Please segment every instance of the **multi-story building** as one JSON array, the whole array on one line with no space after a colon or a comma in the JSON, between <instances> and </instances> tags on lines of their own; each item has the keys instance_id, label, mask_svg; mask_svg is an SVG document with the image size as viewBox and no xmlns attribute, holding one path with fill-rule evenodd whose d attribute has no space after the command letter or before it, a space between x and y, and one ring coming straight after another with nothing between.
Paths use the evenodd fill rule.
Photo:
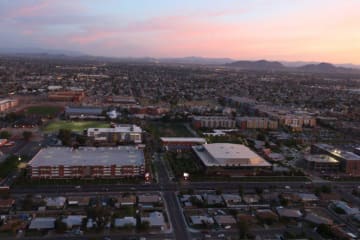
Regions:
<instances>
[{"instance_id":1,"label":"multi-story building","mask_svg":"<svg viewBox=\"0 0 360 240\"><path fill-rule=\"evenodd\" d=\"M315 127L316 125L316 118L312 116L306 115L287 114L285 115L280 115L279 118L280 123L286 126L288 126L295 130L300 129L305 126L310 127Z\"/></svg>"},{"instance_id":2,"label":"multi-story building","mask_svg":"<svg viewBox=\"0 0 360 240\"><path fill-rule=\"evenodd\" d=\"M137 103L134 97L130 96L110 96L106 98L106 102L110 103L119 104L135 105Z\"/></svg>"},{"instance_id":3,"label":"multi-story building","mask_svg":"<svg viewBox=\"0 0 360 240\"><path fill-rule=\"evenodd\" d=\"M236 126L236 122L235 120L225 116L194 116L192 121L194 128L235 128Z\"/></svg>"},{"instance_id":4,"label":"multi-story building","mask_svg":"<svg viewBox=\"0 0 360 240\"><path fill-rule=\"evenodd\" d=\"M5 112L10 109L16 107L18 104L18 100L14 99L2 99L4 100L0 100L0 113Z\"/></svg>"},{"instance_id":5,"label":"multi-story building","mask_svg":"<svg viewBox=\"0 0 360 240\"><path fill-rule=\"evenodd\" d=\"M191 150L192 148L192 146L197 145L205 144L206 142L207 141L203 138L194 138L188 137L190 138L184 137L162 137L161 140L162 146L167 150L171 150L169 151L176 150L174 151L185 150Z\"/></svg>"},{"instance_id":6,"label":"multi-story building","mask_svg":"<svg viewBox=\"0 0 360 240\"><path fill-rule=\"evenodd\" d=\"M317 144L313 144L311 147L311 153L316 154L325 154L330 156L334 158L340 162L340 168L346 173L350 175L359 176L360 176L360 156L352 152L344 151L327 144L319 143Z\"/></svg>"},{"instance_id":7,"label":"multi-story building","mask_svg":"<svg viewBox=\"0 0 360 240\"><path fill-rule=\"evenodd\" d=\"M66 107L65 110L65 117L69 119L105 119L104 109L103 109L99 107Z\"/></svg>"},{"instance_id":8,"label":"multi-story building","mask_svg":"<svg viewBox=\"0 0 360 240\"><path fill-rule=\"evenodd\" d=\"M354 153L357 153L355 154L360 155L360 147L354 149Z\"/></svg>"},{"instance_id":9,"label":"multi-story building","mask_svg":"<svg viewBox=\"0 0 360 240\"><path fill-rule=\"evenodd\" d=\"M278 121L267 118L257 117L239 117L237 118L236 119L237 125L242 129L277 129L278 127Z\"/></svg>"},{"instance_id":10,"label":"multi-story building","mask_svg":"<svg viewBox=\"0 0 360 240\"><path fill-rule=\"evenodd\" d=\"M92 140L95 142L112 143L142 143L142 130L139 126L135 125L116 125L115 127L111 128L89 128L87 131L87 136Z\"/></svg>"},{"instance_id":11,"label":"multi-story building","mask_svg":"<svg viewBox=\"0 0 360 240\"><path fill-rule=\"evenodd\" d=\"M85 97L85 95L84 91L55 91L57 92L52 92L48 94L48 98L50 101L54 101L71 102L78 102L82 101Z\"/></svg>"},{"instance_id":12,"label":"multi-story building","mask_svg":"<svg viewBox=\"0 0 360 240\"><path fill-rule=\"evenodd\" d=\"M143 151L137 147L131 146L123 146L119 147L101 148L88 147L84 147L76 149L65 147L54 147L44 148L39 151L28 164L29 172L31 178L104 178L116 178L141 176L144 174L145 164Z\"/></svg>"},{"instance_id":13,"label":"multi-story building","mask_svg":"<svg viewBox=\"0 0 360 240\"><path fill-rule=\"evenodd\" d=\"M232 176L249 175L255 175L258 171L265 170L271 170L272 165L265 160L260 156L245 146L240 144L222 143L214 143L212 144L206 144L192 147L195 153L198 157L208 173L224 174Z\"/></svg>"},{"instance_id":14,"label":"multi-story building","mask_svg":"<svg viewBox=\"0 0 360 240\"><path fill-rule=\"evenodd\" d=\"M144 119L144 118L153 119L158 119L164 117L166 113L167 113L171 110L168 108L152 106L148 106L144 107L140 106L132 106L128 108L129 114L129 116Z\"/></svg>"},{"instance_id":15,"label":"multi-story building","mask_svg":"<svg viewBox=\"0 0 360 240\"><path fill-rule=\"evenodd\" d=\"M227 97L225 98L225 102L229 105L237 108L239 112L246 114L254 115L255 113L255 108L257 104L257 103L255 100L245 97L231 96L233 97Z\"/></svg>"},{"instance_id":16,"label":"multi-story building","mask_svg":"<svg viewBox=\"0 0 360 240\"><path fill-rule=\"evenodd\" d=\"M339 161L332 157L328 155L321 154L318 154L314 155L308 155L304 157L305 162L308 169L316 171L329 173L338 172L340 168L340 164Z\"/></svg>"}]
</instances>

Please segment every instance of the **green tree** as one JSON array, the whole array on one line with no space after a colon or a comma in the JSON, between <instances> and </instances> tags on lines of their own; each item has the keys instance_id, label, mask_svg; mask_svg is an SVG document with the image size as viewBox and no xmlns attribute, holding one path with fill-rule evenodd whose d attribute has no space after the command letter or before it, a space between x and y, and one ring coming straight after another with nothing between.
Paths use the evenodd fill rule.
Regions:
<instances>
[{"instance_id":1,"label":"green tree","mask_svg":"<svg viewBox=\"0 0 360 240\"><path fill-rule=\"evenodd\" d=\"M243 196L244 190L242 185L239 185L238 191L240 196Z\"/></svg>"},{"instance_id":2,"label":"green tree","mask_svg":"<svg viewBox=\"0 0 360 240\"><path fill-rule=\"evenodd\" d=\"M77 135L76 138L76 142L80 145L85 145L85 144L87 140L86 136L82 135Z\"/></svg>"},{"instance_id":3,"label":"green tree","mask_svg":"<svg viewBox=\"0 0 360 240\"><path fill-rule=\"evenodd\" d=\"M109 221L111 214L110 210L108 208L102 207L99 205L97 206L92 208L88 208L87 211L87 216L92 219L96 219L94 220L96 221L98 230L99 230L103 229L108 221Z\"/></svg>"},{"instance_id":4,"label":"green tree","mask_svg":"<svg viewBox=\"0 0 360 240\"><path fill-rule=\"evenodd\" d=\"M27 195L24 200L22 204L22 208L25 212L26 211L32 210L34 203L31 195Z\"/></svg>"},{"instance_id":5,"label":"green tree","mask_svg":"<svg viewBox=\"0 0 360 240\"><path fill-rule=\"evenodd\" d=\"M324 224L320 224L317 229L317 232L323 237L328 239L332 239L334 236L329 225Z\"/></svg>"},{"instance_id":6,"label":"green tree","mask_svg":"<svg viewBox=\"0 0 360 240\"><path fill-rule=\"evenodd\" d=\"M332 190L330 186L326 185L324 185L321 187L321 191L324 193L330 194Z\"/></svg>"},{"instance_id":7,"label":"green tree","mask_svg":"<svg viewBox=\"0 0 360 240\"><path fill-rule=\"evenodd\" d=\"M265 135L263 133L259 133L257 136L257 140L261 141L265 141L266 139Z\"/></svg>"},{"instance_id":8,"label":"green tree","mask_svg":"<svg viewBox=\"0 0 360 240\"><path fill-rule=\"evenodd\" d=\"M64 223L61 219L57 219L55 222L55 231L60 234L65 233L66 229L67 231L67 227L66 223Z\"/></svg>"},{"instance_id":9,"label":"green tree","mask_svg":"<svg viewBox=\"0 0 360 240\"><path fill-rule=\"evenodd\" d=\"M241 220L238 224L239 236L240 239L246 239L247 237L248 232L249 234L249 223L246 221Z\"/></svg>"},{"instance_id":10,"label":"green tree","mask_svg":"<svg viewBox=\"0 0 360 240\"><path fill-rule=\"evenodd\" d=\"M193 195L194 193L194 189L190 188L187 190L187 192L189 195Z\"/></svg>"},{"instance_id":11,"label":"green tree","mask_svg":"<svg viewBox=\"0 0 360 240\"><path fill-rule=\"evenodd\" d=\"M59 132L58 137L62 142L62 144L66 146L70 146L71 144L71 131L67 129L60 129Z\"/></svg>"},{"instance_id":12,"label":"green tree","mask_svg":"<svg viewBox=\"0 0 360 240\"><path fill-rule=\"evenodd\" d=\"M258 195L262 194L263 190L262 188L258 187L256 187L255 190Z\"/></svg>"},{"instance_id":13,"label":"green tree","mask_svg":"<svg viewBox=\"0 0 360 240\"><path fill-rule=\"evenodd\" d=\"M137 228L138 230L143 231L147 231L150 227L150 223L147 221L140 221L139 223L138 221Z\"/></svg>"},{"instance_id":14,"label":"green tree","mask_svg":"<svg viewBox=\"0 0 360 240\"><path fill-rule=\"evenodd\" d=\"M280 198L280 204L283 206L288 206L289 202L288 199L281 197Z\"/></svg>"},{"instance_id":15,"label":"green tree","mask_svg":"<svg viewBox=\"0 0 360 240\"><path fill-rule=\"evenodd\" d=\"M31 131L25 131L22 133L24 140L29 141L31 138L33 134Z\"/></svg>"},{"instance_id":16,"label":"green tree","mask_svg":"<svg viewBox=\"0 0 360 240\"><path fill-rule=\"evenodd\" d=\"M1 131L0 134L0 138L5 139L9 139L11 137L11 133L7 131Z\"/></svg>"}]
</instances>

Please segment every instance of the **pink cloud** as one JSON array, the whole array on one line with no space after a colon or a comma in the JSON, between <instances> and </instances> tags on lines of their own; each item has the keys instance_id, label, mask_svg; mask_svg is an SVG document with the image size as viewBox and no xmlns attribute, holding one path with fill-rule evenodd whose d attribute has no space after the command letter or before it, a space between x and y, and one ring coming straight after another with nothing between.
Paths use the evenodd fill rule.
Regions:
<instances>
[{"instance_id":1,"label":"pink cloud","mask_svg":"<svg viewBox=\"0 0 360 240\"><path fill-rule=\"evenodd\" d=\"M34 5L22 6L11 11L6 15L6 17L11 18L20 16L22 17L31 16L35 16L42 12L43 12L43 10L47 9L53 1L52 0L48 1L44 0Z\"/></svg>"},{"instance_id":2,"label":"pink cloud","mask_svg":"<svg viewBox=\"0 0 360 240\"><path fill-rule=\"evenodd\" d=\"M34 30L28 29L27 30L23 30L21 33L24 35L29 36L34 34Z\"/></svg>"},{"instance_id":3,"label":"pink cloud","mask_svg":"<svg viewBox=\"0 0 360 240\"><path fill-rule=\"evenodd\" d=\"M140 56L183 56L196 55L208 57L229 57L246 59L265 58L283 60L311 60L359 63L360 43L360 33L359 29L360 15L360 4L353 2L339 6L324 6L321 12L316 8L306 11L300 10L283 15L276 16L266 20L260 19L249 22L245 21L231 22L213 21L217 17L241 14L245 10L229 10L187 15L164 16L148 19L144 21L126 22L117 25L100 23L93 25L86 25L79 31L55 37L48 36L42 40L56 47L61 44L84 49L91 53L100 55L104 52L109 55L120 56L124 54ZM17 11L23 14L35 14L46 10L48 6L43 1L43 5L25 10ZM28 32L23 30L23 34L33 34L33 30Z\"/></svg>"},{"instance_id":4,"label":"pink cloud","mask_svg":"<svg viewBox=\"0 0 360 240\"><path fill-rule=\"evenodd\" d=\"M87 8L86 6L80 3L80 1L72 2L71 3L61 0L42 0L31 5L27 4L21 5L16 8L11 10L7 13L1 18L6 18L29 17L37 17L53 15L65 13L75 13L79 14L85 12Z\"/></svg>"}]
</instances>

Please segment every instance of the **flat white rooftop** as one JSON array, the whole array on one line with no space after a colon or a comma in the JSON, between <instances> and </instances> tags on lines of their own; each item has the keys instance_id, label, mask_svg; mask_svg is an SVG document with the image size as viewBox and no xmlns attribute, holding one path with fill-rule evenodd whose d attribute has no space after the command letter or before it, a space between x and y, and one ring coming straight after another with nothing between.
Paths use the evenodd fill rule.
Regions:
<instances>
[{"instance_id":1,"label":"flat white rooftop","mask_svg":"<svg viewBox=\"0 0 360 240\"><path fill-rule=\"evenodd\" d=\"M191 142L202 143L206 143L206 139L202 138L194 138L188 137L190 138L184 137L162 137L160 138L162 142Z\"/></svg>"},{"instance_id":2,"label":"flat white rooftop","mask_svg":"<svg viewBox=\"0 0 360 240\"><path fill-rule=\"evenodd\" d=\"M71 166L105 166L114 165L118 166L135 165L144 165L144 155L142 150L137 148L133 146L120 146L118 147L101 147L97 148L93 147L82 147L78 149L74 150L68 147L50 147L41 149L29 163L29 165L33 167L48 166L56 166L63 165L64 167Z\"/></svg>"},{"instance_id":3,"label":"flat white rooftop","mask_svg":"<svg viewBox=\"0 0 360 240\"><path fill-rule=\"evenodd\" d=\"M315 146L322 149L326 151L334 156L342 158L345 160L358 161L360 161L360 156L352 152L340 150L333 146L328 144L322 143L314 144L314 146Z\"/></svg>"},{"instance_id":4,"label":"flat white rooftop","mask_svg":"<svg viewBox=\"0 0 360 240\"><path fill-rule=\"evenodd\" d=\"M317 154L315 155L311 155L305 156L305 160L309 162L324 163L331 163L335 164L340 162L339 161L332 157L327 155L321 154Z\"/></svg>"},{"instance_id":5,"label":"flat white rooftop","mask_svg":"<svg viewBox=\"0 0 360 240\"><path fill-rule=\"evenodd\" d=\"M17 100L11 99L1 99L0 102L0 104L4 104L9 102L13 102Z\"/></svg>"},{"instance_id":6,"label":"flat white rooftop","mask_svg":"<svg viewBox=\"0 0 360 240\"><path fill-rule=\"evenodd\" d=\"M89 135L90 132L105 133L142 133L142 129L139 126L135 125L118 125L112 128L90 128L87 130Z\"/></svg>"},{"instance_id":7,"label":"flat white rooftop","mask_svg":"<svg viewBox=\"0 0 360 240\"><path fill-rule=\"evenodd\" d=\"M192 147L205 166L212 167L210 166L235 167L269 167L272 165L264 160L264 159L244 145L239 144L223 143L216 143L212 144L206 144L199 146L194 146Z\"/></svg>"}]
</instances>

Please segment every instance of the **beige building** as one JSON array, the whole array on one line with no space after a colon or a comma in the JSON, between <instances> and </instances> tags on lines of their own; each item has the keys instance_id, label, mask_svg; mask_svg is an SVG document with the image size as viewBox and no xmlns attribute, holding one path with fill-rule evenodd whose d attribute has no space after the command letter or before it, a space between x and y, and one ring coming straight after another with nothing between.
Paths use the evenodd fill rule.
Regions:
<instances>
[{"instance_id":1,"label":"beige building","mask_svg":"<svg viewBox=\"0 0 360 240\"><path fill-rule=\"evenodd\" d=\"M207 144L195 146L192 147L195 153L203 165L206 169L208 173L218 172L222 174L234 176L237 175L251 174L255 174L259 170L270 170L272 165L266 161L260 156L247 147L243 145L239 144L223 143L214 143L212 144Z\"/></svg>"},{"instance_id":2,"label":"beige building","mask_svg":"<svg viewBox=\"0 0 360 240\"><path fill-rule=\"evenodd\" d=\"M278 121L267 118L259 117L238 117L236 120L238 126L242 129L277 129L278 127Z\"/></svg>"},{"instance_id":3,"label":"beige building","mask_svg":"<svg viewBox=\"0 0 360 240\"><path fill-rule=\"evenodd\" d=\"M300 131L304 126L311 127L315 127L316 125L316 118L312 116L306 115L296 115L288 114L286 115L280 115L279 118L280 123L286 126L288 126L295 130L299 129Z\"/></svg>"},{"instance_id":4,"label":"beige building","mask_svg":"<svg viewBox=\"0 0 360 240\"><path fill-rule=\"evenodd\" d=\"M228 117L224 116L194 116L193 119L193 126L196 128L235 128L236 126L236 121Z\"/></svg>"},{"instance_id":5,"label":"beige building","mask_svg":"<svg viewBox=\"0 0 360 240\"><path fill-rule=\"evenodd\" d=\"M16 99L2 99L4 100L0 100L0 113L5 112L10 109L16 107L18 104L18 100Z\"/></svg>"},{"instance_id":6,"label":"beige building","mask_svg":"<svg viewBox=\"0 0 360 240\"><path fill-rule=\"evenodd\" d=\"M142 130L139 126L135 125L127 125L123 124L125 125L118 125L112 128L89 128L87 131L87 136L92 139L96 142L117 143L142 143Z\"/></svg>"}]
</instances>

